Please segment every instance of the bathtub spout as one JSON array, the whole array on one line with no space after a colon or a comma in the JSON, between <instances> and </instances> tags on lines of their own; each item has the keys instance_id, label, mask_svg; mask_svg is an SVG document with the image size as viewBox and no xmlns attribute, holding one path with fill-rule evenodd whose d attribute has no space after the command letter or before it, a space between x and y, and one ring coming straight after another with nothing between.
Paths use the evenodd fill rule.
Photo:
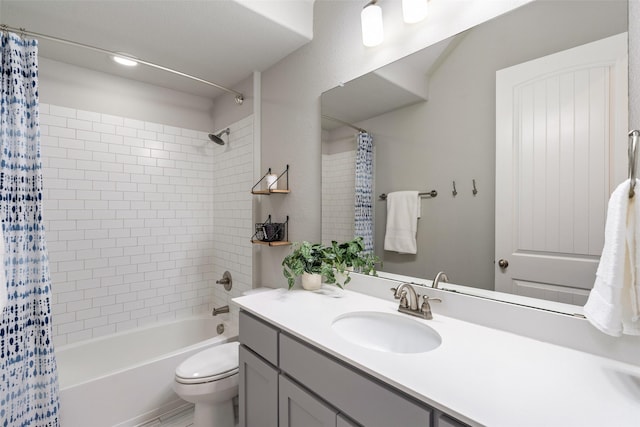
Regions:
<instances>
[{"instance_id":1,"label":"bathtub spout","mask_svg":"<svg viewBox=\"0 0 640 427\"><path fill-rule=\"evenodd\" d=\"M224 313L229 313L229 307L228 305L217 308L214 308L212 314L214 316Z\"/></svg>"}]
</instances>

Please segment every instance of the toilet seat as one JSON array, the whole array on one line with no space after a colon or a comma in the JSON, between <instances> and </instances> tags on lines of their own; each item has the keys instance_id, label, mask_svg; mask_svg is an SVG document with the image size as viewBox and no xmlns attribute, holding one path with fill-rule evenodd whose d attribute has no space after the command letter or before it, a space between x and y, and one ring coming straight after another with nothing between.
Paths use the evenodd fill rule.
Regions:
<instances>
[{"instance_id":1,"label":"toilet seat","mask_svg":"<svg viewBox=\"0 0 640 427\"><path fill-rule=\"evenodd\" d=\"M175 374L175 378L176 382L184 384L198 384L222 380L238 373L239 372L238 361L238 342L233 342L222 344L200 352L190 357L179 365L176 369Z\"/></svg>"},{"instance_id":2,"label":"toilet seat","mask_svg":"<svg viewBox=\"0 0 640 427\"><path fill-rule=\"evenodd\" d=\"M176 374L175 381L182 384L198 384L217 381L227 378L233 375L238 374L239 369L235 369L230 371L228 371L217 375L205 376L207 377L187 378L181 377Z\"/></svg>"}]
</instances>

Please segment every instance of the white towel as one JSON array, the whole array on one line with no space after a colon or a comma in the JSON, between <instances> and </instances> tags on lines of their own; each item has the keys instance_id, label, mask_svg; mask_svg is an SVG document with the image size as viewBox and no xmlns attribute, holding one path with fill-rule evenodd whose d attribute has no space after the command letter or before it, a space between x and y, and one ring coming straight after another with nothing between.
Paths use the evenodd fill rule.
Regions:
<instances>
[{"instance_id":1,"label":"white towel","mask_svg":"<svg viewBox=\"0 0 640 427\"><path fill-rule=\"evenodd\" d=\"M7 288L7 278L5 268L5 260L6 256L5 249L4 237L1 228L0 230L0 317L2 314L2 312L6 306L8 301Z\"/></svg>"},{"instance_id":2,"label":"white towel","mask_svg":"<svg viewBox=\"0 0 640 427\"><path fill-rule=\"evenodd\" d=\"M384 249L389 251L393 251L404 254L417 254L417 248L416 236L417 228L417 220L420 215L420 207L418 191L401 191L397 192L392 192L387 195L387 216Z\"/></svg>"},{"instance_id":3,"label":"white towel","mask_svg":"<svg viewBox=\"0 0 640 427\"><path fill-rule=\"evenodd\" d=\"M609 202L605 230L605 241L594 285L584 309L584 314L593 325L604 333L614 336L629 335L640 335L640 289L639 285L640 273L640 251L638 247L640 243L640 181L636 180L636 195L629 199L630 180L626 180L615 189Z\"/></svg>"}]
</instances>

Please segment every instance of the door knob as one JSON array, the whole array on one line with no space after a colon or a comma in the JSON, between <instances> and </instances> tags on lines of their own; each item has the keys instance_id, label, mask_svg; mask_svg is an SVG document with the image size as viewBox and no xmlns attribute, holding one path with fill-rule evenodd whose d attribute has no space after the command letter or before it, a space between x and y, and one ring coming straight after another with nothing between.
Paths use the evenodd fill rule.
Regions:
<instances>
[{"instance_id":1,"label":"door knob","mask_svg":"<svg viewBox=\"0 0 640 427\"><path fill-rule=\"evenodd\" d=\"M498 262L498 266L502 269L506 269L509 265L509 264L508 260L504 259L500 259Z\"/></svg>"}]
</instances>

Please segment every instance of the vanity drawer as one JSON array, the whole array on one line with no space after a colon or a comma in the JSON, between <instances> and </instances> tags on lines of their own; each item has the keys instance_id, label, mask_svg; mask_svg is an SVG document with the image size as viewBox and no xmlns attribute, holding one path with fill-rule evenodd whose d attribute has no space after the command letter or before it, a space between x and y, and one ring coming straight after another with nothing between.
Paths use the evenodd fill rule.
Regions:
<instances>
[{"instance_id":1,"label":"vanity drawer","mask_svg":"<svg viewBox=\"0 0 640 427\"><path fill-rule=\"evenodd\" d=\"M278 366L278 330L254 316L244 311L240 311L239 318L239 338L240 342L250 348L256 353L275 366Z\"/></svg>"},{"instance_id":2,"label":"vanity drawer","mask_svg":"<svg viewBox=\"0 0 640 427\"><path fill-rule=\"evenodd\" d=\"M320 397L360 424L369 427L409 426L416 427L430 427L431 410L414 402L408 398L372 379L347 367L330 357L312 349L306 345L284 334L280 334L280 369L307 387Z\"/></svg>"}]
</instances>

